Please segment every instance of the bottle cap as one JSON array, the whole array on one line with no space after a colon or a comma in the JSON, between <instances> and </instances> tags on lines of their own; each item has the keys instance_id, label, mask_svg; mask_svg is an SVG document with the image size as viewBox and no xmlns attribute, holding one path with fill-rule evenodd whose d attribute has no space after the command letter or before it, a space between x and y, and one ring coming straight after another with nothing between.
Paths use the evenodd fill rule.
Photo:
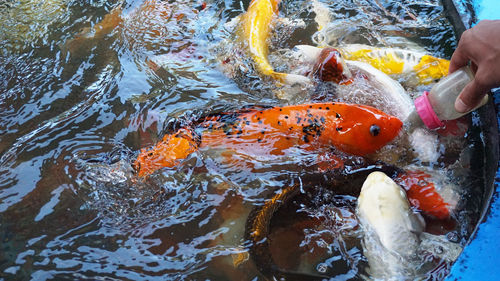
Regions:
<instances>
[{"instance_id":1,"label":"bottle cap","mask_svg":"<svg viewBox=\"0 0 500 281\"><path fill-rule=\"evenodd\" d=\"M417 112L419 115L424 124L430 129L434 129L442 127L445 125L438 117L434 111L430 103L428 97L429 93L430 92L424 91L423 95L415 99L415 105Z\"/></svg>"}]
</instances>

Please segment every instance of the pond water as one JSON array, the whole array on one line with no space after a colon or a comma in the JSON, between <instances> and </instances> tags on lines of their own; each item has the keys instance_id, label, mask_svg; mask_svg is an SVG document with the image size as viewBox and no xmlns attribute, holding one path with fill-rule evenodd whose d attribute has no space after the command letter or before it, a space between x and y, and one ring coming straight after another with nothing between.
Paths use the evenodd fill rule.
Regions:
<instances>
[{"instance_id":1,"label":"pond water","mask_svg":"<svg viewBox=\"0 0 500 281\"><path fill-rule=\"evenodd\" d=\"M255 106L285 105L289 102L277 99L275 85L257 75L239 47L227 23L246 10L250 1L163 1L158 7L139 11L143 1L33 1L5 1L0 4L0 40L3 46L0 58L0 278L21 280L74 279L134 280L179 279L249 280L263 278L247 254L249 243L244 237L246 219L253 207L261 205L278 190L297 183L312 189L274 217L271 249L278 265L283 269L313 274L324 273L342 280L357 279L366 272L366 259L362 256L361 234L354 213L356 198L349 194L332 194L325 187L330 179L315 168L317 154L298 153L291 156L265 158L231 155L236 161L227 162L226 152L204 148L191 155L177 167L162 169L146 179L138 178L131 165L141 148L152 146L167 133L206 114ZM449 59L457 41L439 1L375 1L353 0L324 4L334 18L321 41L330 45L360 43L380 46L421 48L432 55ZM410 147L399 147L394 165L420 168L447 180L461 197L456 211L447 222L428 219L428 231L440 234L449 241L464 247L478 220L482 203L474 193L482 194L482 181L475 176L474 163L481 160L482 146L478 119L473 114L465 139L440 139L442 156L432 163L400 155ZM273 65L279 62L281 52L300 44L317 44L318 38L315 14L308 1L283 1L280 6L280 16L296 23L277 29L270 42ZM452 263L432 260L422 264L421 278L443 280ZM117 28L90 30L119 11L125 20ZM412 97L431 86L427 85L407 88ZM237 72L227 73L226 60ZM394 159L387 149L380 157ZM160 69L153 66L152 61L162 61ZM303 97L293 103L309 101Z\"/></svg>"}]
</instances>

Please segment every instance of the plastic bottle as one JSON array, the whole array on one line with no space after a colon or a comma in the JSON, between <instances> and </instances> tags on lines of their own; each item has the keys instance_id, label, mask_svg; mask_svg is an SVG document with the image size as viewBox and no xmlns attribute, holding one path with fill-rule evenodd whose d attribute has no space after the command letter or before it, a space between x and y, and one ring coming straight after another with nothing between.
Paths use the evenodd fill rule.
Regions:
<instances>
[{"instance_id":1,"label":"plastic bottle","mask_svg":"<svg viewBox=\"0 0 500 281\"><path fill-rule=\"evenodd\" d=\"M421 123L425 124L429 129L436 129L444 126L446 124L443 121L456 119L472 111L485 104L488 100L487 94L476 107L465 113L460 113L455 110L455 101L456 99L464 88L474 77L473 73L468 66L465 66L445 77L435 85L432 88L430 92L425 91L423 95L419 97L415 100L415 111L409 115L407 121L413 125L417 125Z\"/></svg>"}]
</instances>

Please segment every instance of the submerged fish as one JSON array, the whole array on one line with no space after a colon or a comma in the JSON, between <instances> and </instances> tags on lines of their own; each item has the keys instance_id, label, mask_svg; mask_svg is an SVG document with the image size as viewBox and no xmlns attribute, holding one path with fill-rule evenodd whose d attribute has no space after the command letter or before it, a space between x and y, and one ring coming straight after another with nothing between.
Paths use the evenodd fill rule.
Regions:
<instances>
[{"instance_id":1,"label":"submerged fish","mask_svg":"<svg viewBox=\"0 0 500 281\"><path fill-rule=\"evenodd\" d=\"M143 49L157 53L160 50L164 55L167 48L169 53L176 54L180 57L189 57L193 52L193 43L191 39L194 32L188 26L198 15L200 9L204 9L207 4L202 4L199 8L195 8L192 1L184 0L180 0L173 3L167 1L155 0L145 0L138 6L129 12L123 4L119 4L115 7L97 23L91 27L86 27L77 35L66 43L66 47L73 53L77 53L88 48L88 44L93 40L106 38L108 36L112 36L116 33L124 42L127 46L136 51ZM152 57L148 61L156 58Z\"/></svg>"},{"instance_id":2,"label":"submerged fish","mask_svg":"<svg viewBox=\"0 0 500 281\"><path fill-rule=\"evenodd\" d=\"M387 278L402 275L410 276L414 273L411 266L415 259L425 225L423 217L411 209L415 208L426 215L440 214L445 204L436 192L432 197L420 196L424 193L429 194L434 188L433 184L422 185L420 179L425 173L419 172L408 172L384 163L372 164L365 161L356 160L353 166L349 166L348 171L339 170L326 174L328 181L324 187L333 191L337 194L359 196L357 213L366 232L363 252L370 262L372 277ZM277 266L270 252L270 224L274 214L282 207L290 203L300 194L302 189L308 189L308 184L301 188L298 184L284 188L275 194L262 205L254 209L250 214L246 222L245 238L251 242L249 248L250 256L258 268L266 277L303 278L310 280L315 280L333 277L325 275L284 271ZM450 253L443 253L451 262L456 255L456 245L449 244ZM405 190L394 182L405 181ZM425 238L437 240L425 232ZM386 264L390 260L393 264Z\"/></svg>"},{"instance_id":3,"label":"submerged fish","mask_svg":"<svg viewBox=\"0 0 500 281\"><path fill-rule=\"evenodd\" d=\"M319 153L329 151L334 147L342 152L362 156L373 153L394 139L398 135L403 123L397 118L369 106L340 103L315 103L289 106L222 114L209 116L199 121L191 128L183 128L172 134L165 135L163 140L150 149L143 149L135 161L135 165L139 176L146 176L161 168L174 166L200 147L220 148L252 154L277 155L284 155L287 149L296 148Z\"/></svg>"}]
</instances>

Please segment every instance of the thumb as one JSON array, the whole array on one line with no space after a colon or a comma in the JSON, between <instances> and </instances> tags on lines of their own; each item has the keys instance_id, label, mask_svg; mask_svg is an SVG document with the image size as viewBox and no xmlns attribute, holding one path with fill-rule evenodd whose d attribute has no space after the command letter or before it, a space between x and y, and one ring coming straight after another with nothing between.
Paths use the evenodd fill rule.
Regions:
<instances>
[{"instance_id":1,"label":"thumb","mask_svg":"<svg viewBox=\"0 0 500 281\"><path fill-rule=\"evenodd\" d=\"M469 111L476 107L487 92L490 89L481 83L475 78L465 86L461 93L457 98L455 102L455 108L457 112L464 113Z\"/></svg>"}]
</instances>

